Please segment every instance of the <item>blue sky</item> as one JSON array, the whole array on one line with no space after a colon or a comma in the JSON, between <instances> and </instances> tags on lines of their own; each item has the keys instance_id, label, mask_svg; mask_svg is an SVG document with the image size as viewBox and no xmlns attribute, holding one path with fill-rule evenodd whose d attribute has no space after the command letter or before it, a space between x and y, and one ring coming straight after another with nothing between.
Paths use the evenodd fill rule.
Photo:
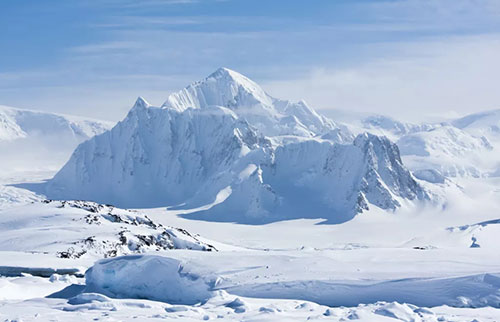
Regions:
<instances>
[{"instance_id":1,"label":"blue sky","mask_svg":"<svg viewBox=\"0 0 500 322\"><path fill-rule=\"evenodd\" d=\"M59 0L1 0L0 5L0 104L115 120L121 119L140 94L154 104L161 104L171 92L205 76L221 66L232 68L257 81L272 95L283 98L304 99L317 109L341 109L359 112L384 113L410 119L423 114L451 116L500 107L500 92L497 88L500 78L500 0L411 0L389 1L345 0L316 1L170 0Z\"/></svg>"}]
</instances>

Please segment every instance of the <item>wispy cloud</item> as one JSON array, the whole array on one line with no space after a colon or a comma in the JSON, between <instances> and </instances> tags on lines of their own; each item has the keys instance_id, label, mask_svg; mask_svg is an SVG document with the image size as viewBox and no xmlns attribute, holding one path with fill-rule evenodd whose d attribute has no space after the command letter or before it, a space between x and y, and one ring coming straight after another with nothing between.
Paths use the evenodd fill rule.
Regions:
<instances>
[{"instance_id":1,"label":"wispy cloud","mask_svg":"<svg viewBox=\"0 0 500 322\"><path fill-rule=\"evenodd\" d=\"M396 44L384 44L386 51L393 53L356 66L337 69L317 67L300 78L266 82L265 88L276 95L298 99L304 98L315 107L326 109L340 109L356 112L377 113L394 115L404 119L420 119L426 116L452 117L486 109L498 108L500 104L500 92L496 89L500 73L500 62L497 58L497 54L500 50L500 34L479 36L459 37L448 39L435 39L422 42Z\"/></svg>"},{"instance_id":2,"label":"wispy cloud","mask_svg":"<svg viewBox=\"0 0 500 322\"><path fill-rule=\"evenodd\" d=\"M67 50L74 53L85 54L98 53L107 52L111 52L136 49L140 47L140 45L138 42L126 41L112 41L96 44L90 44L79 46L72 47Z\"/></svg>"},{"instance_id":3,"label":"wispy cloud","mask_svg":"<svg viewBox=\"0 0 500 322\"><path fill-rule=\"evenodd\" d=\"M143 0L139 1L135 0L88 0L84 2L88 5L99 6L107 6L123 8L137 8L154 7L163 6L182 5L198 3L201 0Z\"/></svg>"},{"instance_id":4,"label":"wispy cloud","mask_svg":"<svg viewBox=\"0 0 500 322\"><path fill-rule=\"evenodd\" d=\"M100 28L116 29L119 28L146 28L166 26L174 26L197 25L205 23L206 19L205 20L200 17L155 17L133 16L114 16L106 18L106 22L96 23L91 24L91 27Z\"/></svg>"}]
</instances>

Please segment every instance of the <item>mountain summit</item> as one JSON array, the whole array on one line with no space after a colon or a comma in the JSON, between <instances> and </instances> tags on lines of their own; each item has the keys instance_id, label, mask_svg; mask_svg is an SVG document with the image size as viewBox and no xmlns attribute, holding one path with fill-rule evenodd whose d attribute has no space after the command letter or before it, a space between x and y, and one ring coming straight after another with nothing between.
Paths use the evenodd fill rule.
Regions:
<instances>
[{"instance_id":1,"label":"mountain summit","mask_svg":"<svg viewBox=\"0 0 500 322\"><path fill-rule=\"evenodd\" d=\"M205 109L215 106L225 107L233 111L239 117L243 117L263 134L272 136L279 135L295 135L312 137L339 128L334 122L318 114L303 101L293 102L274 98L266 93L258 84L246 77L236 72L226 68L220 68L200 82L196 82L176 93L171 94L161 108L172 109L181 112L189 108L200 109Z\"/></svg>"},{"instance_id":2,"label":"mountain summit","mask_svg":"<svg viewBox=\"0 0 500 322\"><path fill-rule=\"evenodd\" d=\"M219 69L201 81L196 82L176 93L171 94L163 105L164 108L173 108L182 111L188 108L205 108L209 106L221 106L231 108L237 108L256 106L261 106L273 110L273 98L266 94L260 86L246 77L236 72L226 68L219 68Z\"/></svg>"},{"instance_id":3,"label":"mountain summit","mask_svg":"<svg viewBox=\"0 0 500 322\"><path fill-rule=\"evenodd\" d=\"M125 119L112 129L80 145L67 163L47 185L48 197L62 199L84 199L130 207L178 206L187 211L185 216L207 220L226 221L254 224L294 218L324 218L331 222L343 222L372 206L393 210L401 206L403 200L423 200L429 197L401 162L398 148L386 138L363 133L355 138L344 128L316 112L303 102L296 103L270 97L259 85L242 75L228 69L221 68L203 80L192 84L177 93L171 94L161 107L152 107L140 97Z\"/></svg>"}]
</instances>

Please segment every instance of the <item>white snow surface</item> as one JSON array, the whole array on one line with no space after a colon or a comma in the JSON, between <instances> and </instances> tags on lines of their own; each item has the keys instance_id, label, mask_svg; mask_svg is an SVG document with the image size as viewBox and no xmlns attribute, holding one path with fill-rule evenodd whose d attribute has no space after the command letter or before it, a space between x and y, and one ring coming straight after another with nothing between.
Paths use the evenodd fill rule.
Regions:
<instances>
[{"instance_id":1,"label":"white snow surface","mask_svg":"<svg viewBox=\"0 0 500 322\"><path fill-rule=\"evenodd\" d=\"M301 258L290 252L285 255L277 252L272 254L278 258L271 260L262 260L261 256L249 253L246 265L253 263L252 271L238 264L233 254L216 255L208 265L206 260L194 257L189 254L178 254L173 256L189 258L189 261L155 255L139 255L119 257L114 259L101 260L86 272L86 292L96 292L119 298L142 298L176 304L190 304L203 303L213 296L215 290L222 290L241 296L259 298L286 298L307 300L330 306L355 306L361 303L373 303L379 301L400 301L428 307L447 305L458 307L482 307L487 306L500 307L500 274L483 274L457 277L405 278L396 279L398 273L390 279L385 280L382 274L378 279L354 280L359 273L352 273L349 279L345 279L337 272L335 277L322 266L313 269L315 276L309 272L302 272L302 279L294 276L295 272L290 272L280 278L263 278L258 275L280 275L287 271L287 267L273 266L286 260L293 266L308 260L314 255L307 252ZM328 263L332 254L319 255L319 265ZM366 256L362 250L357 255L347 254L348 257ZM365 267L373 273L377 269ZM373 264L377 265L379 260L375 260ZM382 251L379 256L386 255Z\"/></svg>"}]
</instances>

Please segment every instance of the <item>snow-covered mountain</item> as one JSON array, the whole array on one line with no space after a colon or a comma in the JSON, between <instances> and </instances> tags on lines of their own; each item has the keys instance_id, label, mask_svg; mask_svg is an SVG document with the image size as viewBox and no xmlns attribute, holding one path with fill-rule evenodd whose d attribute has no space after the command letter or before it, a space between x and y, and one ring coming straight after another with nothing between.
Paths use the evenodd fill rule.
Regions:
<instances>
[{"instance_id":1,"label":"snow-covered mountain","mask_svg":"<svg viewBox=\"0 0 500 322\"><path fill-rule=\"evenodd\" d=\"M500 146L500 131L498 131L500 124L500 114L498 110L469 115L455 120L432 123L416 123L402 122L386 116L378 115L366 117L361 122L361 128L377 135L385 135L395 141L399 147L404 162L414 173L420 179L436 183L444 178L491 176L497 168L500 169L495 156L497 146Z\"/></svg>"},{"instance_id":2,"label":"snow-covered mountain","mask_svg":"<svg viewBox=\"0 0 500 322\"><path fill-rule=\"evenodd\" d=\"M456 127L459 128L468 133L477 137L484 137L490 142L493 148L489 154L479 156L483 164L486 163L485 168L486 168L485 175L492 177L500 177L500 162L498 158L500 146L500 109L492 110L471 114L455 120L451 123Z\"/></svg>"},{"instance_id":3,"label":"snow-covered mountain","mask_svg":"<svg viewBox=\"0 0 500 322\"><path fill-rule=\"evenodd\" d=\"M455 120L451 123L456 127L461 129L472 130L481 130L484 132L488 131L497 135L500 135L500 109L471 114Z\"/></svg>"},{"instance_id":4,"label":"snow-covered mountain","mask_svg":"<svg viewBox=\"0 0 500 322\"><path fill-rule=\"evenodd\" d=\"M2 156L0 160L0 177L10 177L15 172L32 171L46 171L52 175L66 162L78 144L111 128L114 123L72 116L0 106L0 149ZM0 205L3 197L0 192Z\"/></svg>"},{"instance_id":5,"label":"snow-covered mountain","mask_svg":"<svg viewBox=\"0 0 500 322\"><path fill-rule=\"evenodd\" d=\"M373 205L385 209L397 209L404 200L423 200L429 197L401 162L398 147L386 138L368 134L359 134L353 141L353 136L347 129L320 115L304 103L294 103L273 98L267 94L255 83L235 72L222 68L205 79L171 95L162 107L152 107L140 97L125 119L117 124L113 129L81 144L75 151L69 161L47 185L47 194L53 199L84 199L115 204L122 207L181 206L196 213L188 216L209 220L259 223L292 218L325 218L332 222L343 222Z\"/></svg>"},{"instance_id":6,"label":"snow-covered mountain","mask_svg":"<svg viewBox=\"0 0 500 322\"><path fill-rule=\"evenodd\" d=\"M428 131L433 129L437 126L433 124L423 123L417 124L399 121L391 117L386 116L382 115L373 115L366 118L362 120L362 124L364 128L368 130L383 131L382 133L386 135L389 133L393 135L398 136L414 133Z\"/></svg>"},{"instance_id":7,"label":"snow-covered mountain","mask_svg":"<svg viewBox=\"0 0 500 322\"><path fill-rule=\"evenodd\" d=\"M56 137L63 140L74 140L80 142L93 136L101 133L111 128L113 124L109 122L88 119L80 117L65 115L36 111L14 108L0 105L0 141L14 140L34 136L41 138L46 137Z\"/></svg>"},{"instance_id":8,"label":"snow-covered mountain","mask_svg":"<svg viewBox=\"0 0 500 322\"><path fill-rule=\"evenodd\" d=\"M492 146L485 137L475 137L452 126L442 126L429 131L424 131L404 136L399 139L397 143L403 155L407 155L428 156L435 153L438 153L452 157L463 156L468 153L483 150L491 150Z\"/></svg>"},{"instance_id":9,"label":"snow-covered mountain","mask_svg":"<svg viewBox=\"0 0 500 322\"><path fill-rule=\"evenodd\" d=\"M474 136L453 126L445 125L429 131L425 131L409 134L401 137L397 142L402 154L412 170L432 169L436 170L443 175L448 177L481 176L483 172L481 168L482 163L481 158L484 154L490 152L493 148L489 141L483 136L479 137Z\"/></svg>"},{"instance_id":10,"label":"snow-covered mountain","mask_svg":"<svg viewBox=\"0 0 500 322\"><path fill-rule=\"evenodd\" d=\"M231 109L238 117L246 120L262 134L267 136L284 135L293 135L311 137L328 132L339 128L334 122L319 114L307 105L304 101L294 102L274 98L269 95L257 84L243 75L226 68L221 68L203 80L192 84L180 91L169 96L162 108L169 108L181 112L189 108L204 109L214 106L221 106ZM346 140L353 139L346 131Z\"/></svg>"}]
</instances>

